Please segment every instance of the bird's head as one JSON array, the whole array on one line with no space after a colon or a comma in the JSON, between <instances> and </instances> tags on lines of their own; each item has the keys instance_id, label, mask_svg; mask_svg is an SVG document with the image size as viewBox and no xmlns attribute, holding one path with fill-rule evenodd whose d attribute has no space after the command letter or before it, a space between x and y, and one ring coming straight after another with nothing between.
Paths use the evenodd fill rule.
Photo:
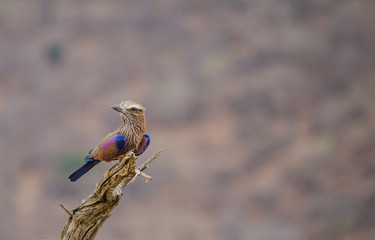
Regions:
<instances>
[{"instance_id":1,"label":"bird's head","mask_svg":"<svg viewBox=\"0 0 375 240\"><path fill-rule=\"evenodd\" d=\"M141 123L143 124L145 120L144 116L145 112L145 108L140 104L136 103L137 102L127 100L122 102L118 105L115 105L110 108L114 109L114 110L119 112L125 123L126 122L136 122Z\"/></svg>"}]
</instances>

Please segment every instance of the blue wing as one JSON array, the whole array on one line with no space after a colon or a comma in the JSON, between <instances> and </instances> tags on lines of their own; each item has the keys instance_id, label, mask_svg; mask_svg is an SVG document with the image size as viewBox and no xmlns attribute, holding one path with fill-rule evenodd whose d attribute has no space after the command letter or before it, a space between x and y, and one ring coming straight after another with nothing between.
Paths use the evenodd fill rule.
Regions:
<instances>
[{"instance_id":1,"label":"blue wing","mask_svg":"<svg viewBox=\"0 0 375 240\"><path fill-rule=\"evenodd\" d=\"M90 154L90 158L97 160L106 161L110 161L112 160L120 154L126 143L126 139L123 136L119 135L115 135L110 138L99 147L98 147L96 151Z\"/></svg>"},{"instance_id":2,"label":"blue wing","mask_svg":"<svg viewBox=\"0 0 375 240\"><path fill-rule=\"evenodd\" d=\"M134 152L136 156L139 156L140 155L146 150L150 143L150 137L146 134L144 134L143 138L140 144L139 143L138 149Z\"/></svg>"},{"instance_id":3,"label":"blue wing","mask_svg":"<svg viewBox=\"0 0 375 240\"><path fill-rule=\"evenodd\" d=\"M96 154L92 156L93 150L89 150L89 154L85 159L86 163L72 174L69 177L70 180L74 182L87 172L93 167L101 161L110 161L117 156L118 156L121 151L124 147L126 143L126 141L124 137L119 135L115 135L110 138L103 143L98 149L95 153Z\"/></svg>"}]
</instances>

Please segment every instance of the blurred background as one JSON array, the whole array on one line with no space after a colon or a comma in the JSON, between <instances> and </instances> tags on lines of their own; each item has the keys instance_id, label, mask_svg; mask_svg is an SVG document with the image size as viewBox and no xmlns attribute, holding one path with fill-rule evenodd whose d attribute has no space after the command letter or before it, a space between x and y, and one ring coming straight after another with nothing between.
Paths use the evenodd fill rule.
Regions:
<instances>
[{"instance_id":1,"label":"blurred background","mask_svg":"<svg viewBox=\"0 0 375 240\"><path fill-rule=\"evenodd\" d=\"M146 107L148 133L152 138L150 148L138 159L140 164L162 148L166 148L161 157L146 171L154 180L146 184L141 177L127 188L124 197L98 235L98 239L136 239L291 240L374 239L375 233L375 52L375 2L368 0L217 0L93 1L1 0L0 5L0 217L0 239L58 239L68 216L59 206L60 202L72 209L91 193L97 181L114 163L99 165L74 184L66 178L82 164L85 154L109 132L119 127L121 117L109 107L126 99L133 99Z\"/></svg>"}]
</instances>

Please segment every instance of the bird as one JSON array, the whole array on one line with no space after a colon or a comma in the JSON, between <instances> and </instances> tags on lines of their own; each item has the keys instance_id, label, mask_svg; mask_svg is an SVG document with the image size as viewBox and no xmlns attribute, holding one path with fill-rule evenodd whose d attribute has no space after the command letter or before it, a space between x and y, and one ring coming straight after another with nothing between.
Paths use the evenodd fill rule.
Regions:
<instances>
[{"instance_id":1,"label":"bird","mask_svg":"<svg viewBox=\"0 0 375 240\"><path fill-rule=\"evenodd\" d=\"M94 149L90 150L88 154L85 158L85 164L69 176L70 181L74 182L96 165L103 161L108 162L119 159L118 158L132 150L136 156L138 156L143 153L147 148L150 143L150 139L149 135L145 134L146 129L145 114L145 108L140 104L130 100L126 100L117 105L110 107L119 113L122 119L122 122L119 128L114 131L106 135Z\"/></svg>"}]
</instances>

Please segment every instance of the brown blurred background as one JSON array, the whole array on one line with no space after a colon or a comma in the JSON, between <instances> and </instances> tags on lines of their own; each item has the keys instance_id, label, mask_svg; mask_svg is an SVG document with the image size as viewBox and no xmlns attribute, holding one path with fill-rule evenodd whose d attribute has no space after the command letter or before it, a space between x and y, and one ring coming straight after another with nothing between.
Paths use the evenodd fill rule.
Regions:
<instances>
[{"instance_id":1,"label":"brown blurred background","mask_svg":"<svg viewBox=\"0 0 375 240\"><path fill-rule=\"evenodd\" d=\"M4 0L0 2L0 217L0 239L58 239L68 215L57 205L61 202L72 209L94 189L95 183L112 164L101 164L74 184L68 181L67 176L82 164L85 154L120 123L120 117L109 107L126 99L139 100L147 109L148 134L152 137L151 145L138 161L142 162L165 146L163 156L146 171L155 179L147 185L142 177L127 188L125 197L99 233L98 239L212 240L329 240L374 239L375 235L375 47L375 1L363 0L220 0L90 1Z\"/></svg>"}]
</instances>

